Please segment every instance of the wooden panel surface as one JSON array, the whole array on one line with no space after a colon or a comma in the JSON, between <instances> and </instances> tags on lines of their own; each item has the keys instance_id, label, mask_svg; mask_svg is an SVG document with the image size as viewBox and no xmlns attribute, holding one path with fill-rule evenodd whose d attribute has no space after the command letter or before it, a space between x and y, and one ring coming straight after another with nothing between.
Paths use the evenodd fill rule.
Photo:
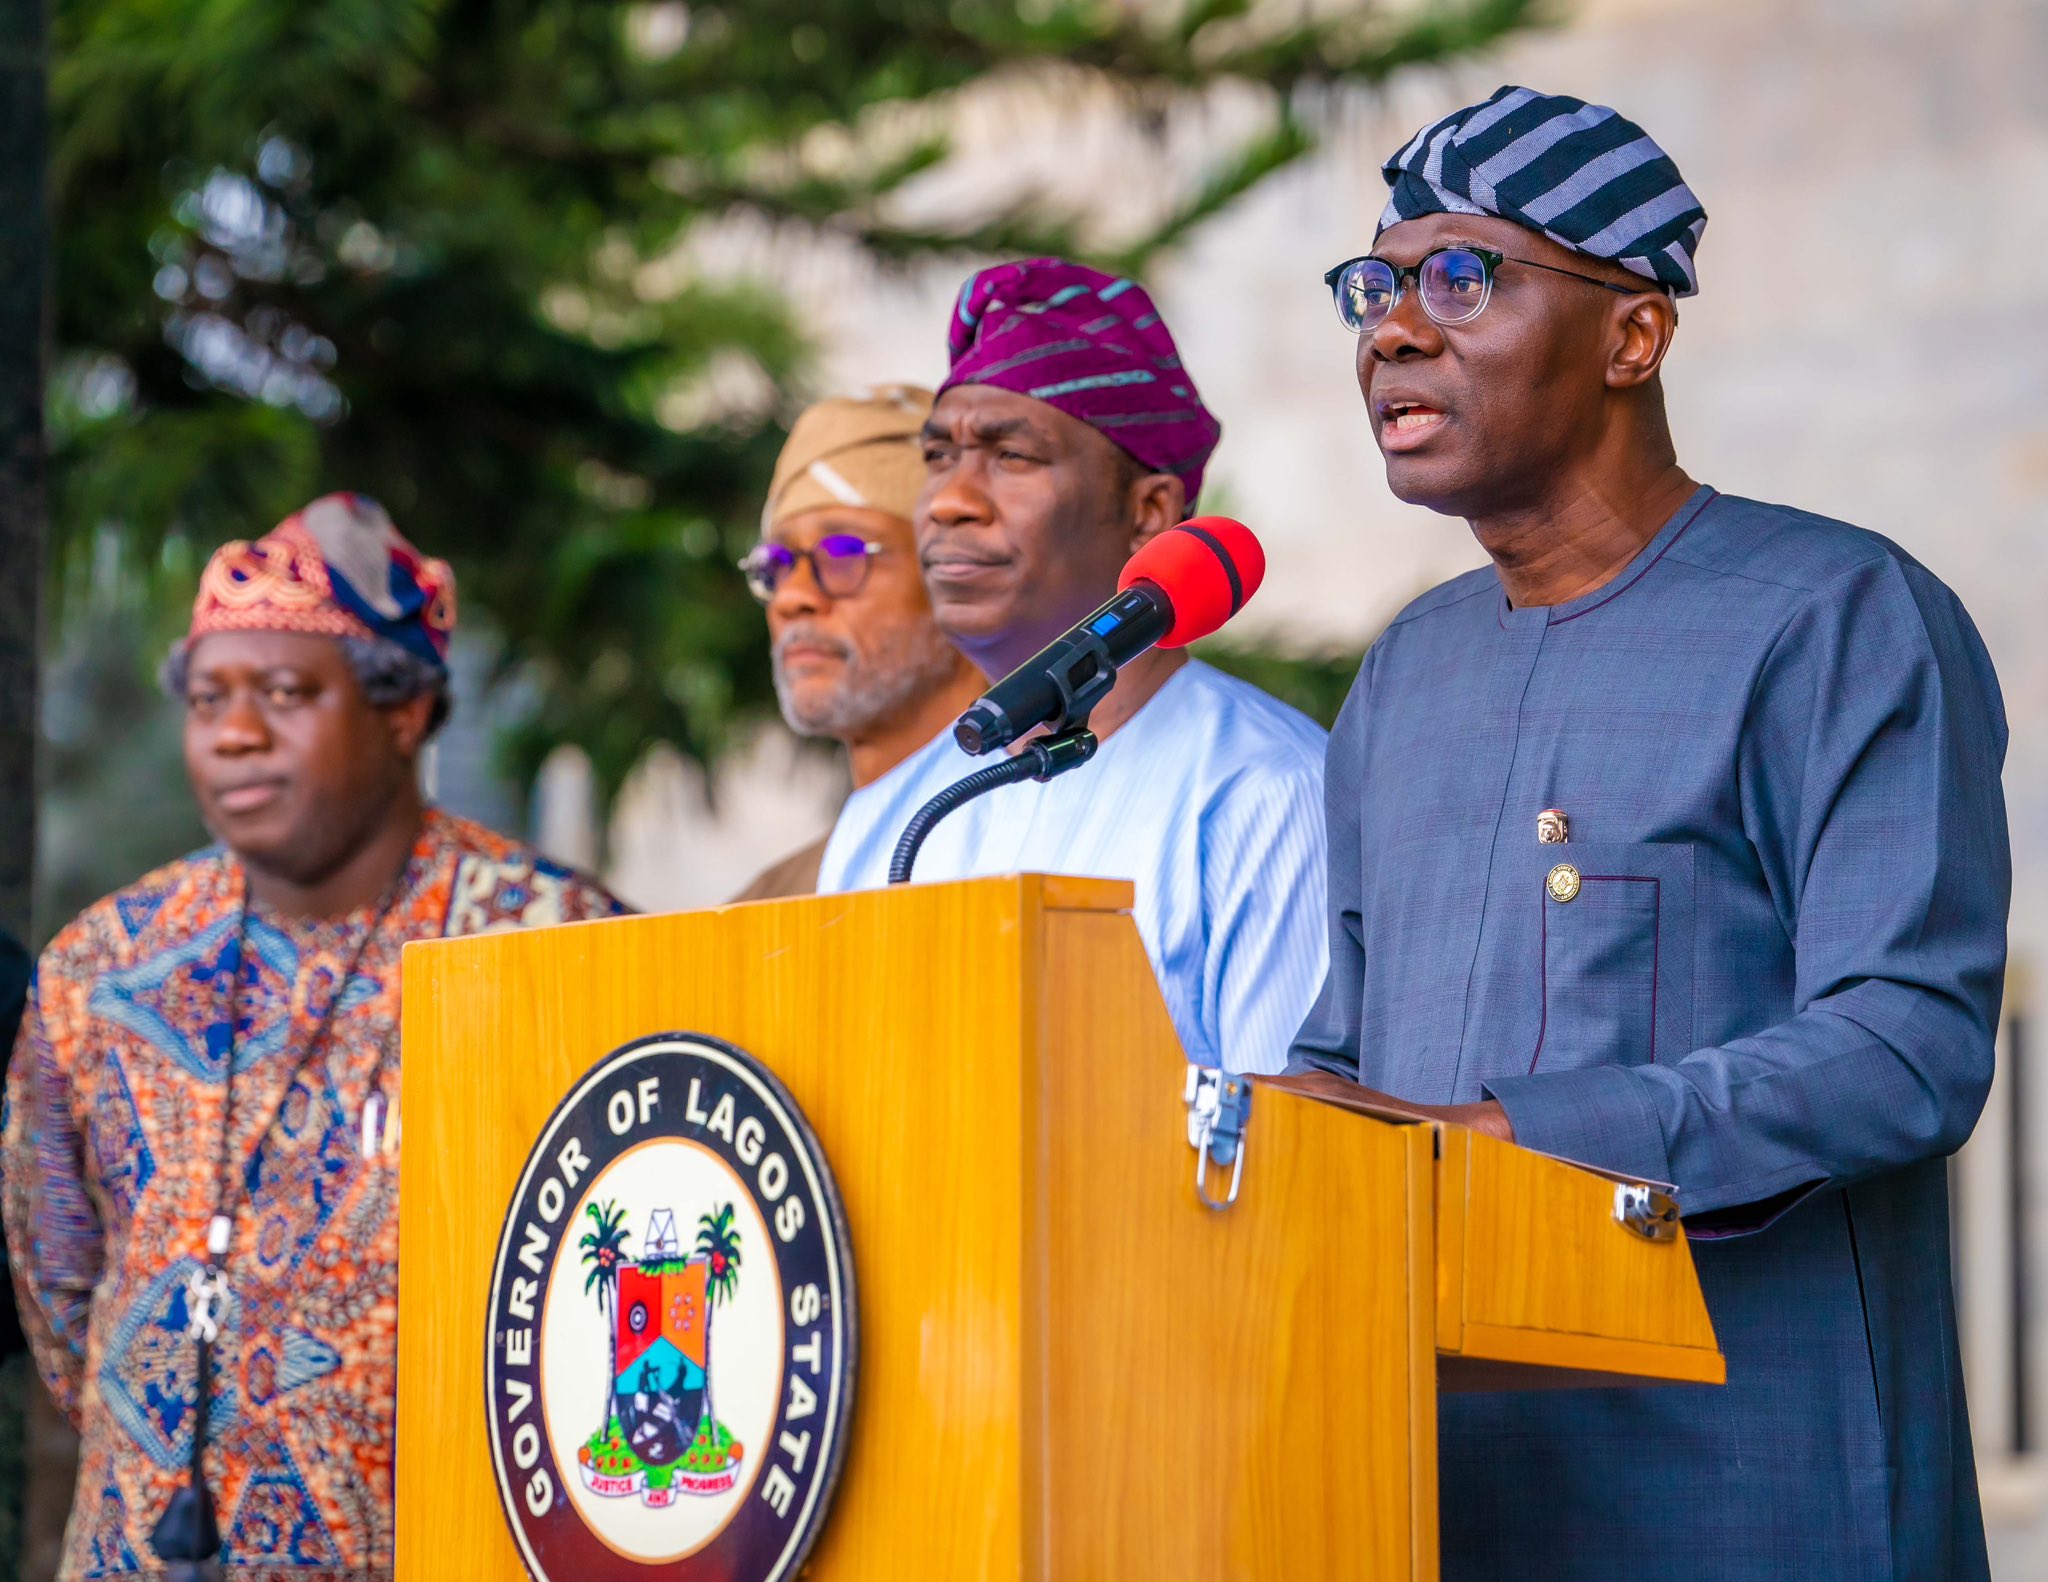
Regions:
<instances>
[{"instance_id":1,"label":"wooden panel surface","mask_svg":"<svg viewBox=\"0 0 2048 1582\"><path fill-rule=\"evenodd\" d=\"M621 1043L655 1032L689 1030L726 1038L762 1058L786 1084L819 1136L850 1215L860 1307L859 1373L847 1469L811 1574L823 1577L1015 1577L1019 1497L1020 1108L1015 1088L1024 1013L1019 991L1028 886L989 881L877 895L828 897L409 946L405 966L397 1552L399 1582L522 1577L493 1488L483 1397L487 1285L506 1206L529 1149L571 1082ZM1127 904L1128 886L1095 886L1097 904ZM1082 905L1091 893L1068 880L1062 898Z\"/></svg>"},{"instance_id":2,"label":"wooden panel surface","mask_svg":"<svg viewBox=\"0 0 2048 1582\"><path fill-rule=\"evenodd\" d=\"M1137 934L1123 917L1051 914L1047 922L1033 1131L1040 1159L1055 1160L1026 1233L1027 1267L1048 1270L1042 1289L1026 1294L1028 1369L1042 1394L1035 1492L1027 1481L1027 1577L1232 1581L1436 1577L1431 1132L1387 1125L1282 1092L1256 1093L1242 1199L1220 1214L1197 1203L1181 1093L1183 1061L1158 995L1113 992L1144 969Z\"/></svg>"},{"instance_id":3,"label":"wooden panel surface","mask_svg":"<svg viewBox=\"0 0 2048 1582\"><path fill-rule=\"evenodd\" d=\"M1598 1373L1635 1375L1643 1381L1724 1382L1725 1371L1685 1239L1651 1243L1613 1219L1614 1183L1547 1157L1477 1134L1447 1127L1443 1145L1439 1217L1440 1246L1452 1265L1439 1271L1438 1347L1461 1358ZM1541 1385L1495 1369L1465 1371L1449 1363L1442 1374L1447 1385L1496 1388Z\"/></svg>"},{"instance_id":4,"label":"wooden panel surface","mask_svg":"<svg viewBox=\"0 0 2048 1582\"><path fill-rule=\"evenodd\" d=\"M1455 1353L1461 1350L1464 1315L1465 1229L1465 1189L1469 1174L1469 1143L1473 1134L1464 1126L1439 1126L1436 1147L1438 1176L1435 1253L1436 1262L1435 1309L1436 1345L1440 1352Z\"/></svg>"},{"instance_id":5,"label":"wooden panel surface","mask_svg":"<svg viewBox=\"0 0 2048 1582\"><path fill-rule=\"evenodd\" d=\"M512 1186L561 1093L612 1049L653 1032L696 1031L734 1041L774 1069L816 1130L849 1212L860 1305L859 1373L847 1470L809 1575L823 1579L1435 1577L1435 1347L1448 1369L1627 1368L1693 1378L1720 1364L1683 1243L1657 1248L1612 1225L1610 1183L1484 1138L1428 1126L1392 1124L1275 1089L1257 1094L1243 1200L1220 1215L1195 1202L1177 1043L1130 921L1128 884L1030 877L791 901L407 947L404 1026L398 1582L520 1577L492 1482L482 1394L487 1281Z\"/></svg>"}]
</instances>

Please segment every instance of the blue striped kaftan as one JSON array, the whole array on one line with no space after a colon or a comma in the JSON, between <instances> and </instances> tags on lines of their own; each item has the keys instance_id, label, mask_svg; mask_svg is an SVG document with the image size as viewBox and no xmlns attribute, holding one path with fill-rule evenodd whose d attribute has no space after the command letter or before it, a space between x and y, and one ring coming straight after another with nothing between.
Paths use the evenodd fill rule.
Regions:
<instances>
[{"instance_id":1,"label":"blue striped kaftan","mask_svg":"<svg viewBox=\"0 0 2048 1582\"><path fill-rule=\"evenodd\" d=\"M1945 1157L1969 1135L1991 1080L2011 872L2000 776L2007 731L1989 656L1954 594L1892 543L1838 522L1700 490L1610 584L1559 607L1510 608L1491 568L1425 594L1374 645L1333 737L1328 768L1332 971L1296 1059L1422 1103L1498 1099L1524 1145L1678 1186L1694 1245L1698 1273L1727 1363L1727 1386L1447 1395L1439 1421L1445 1582L1981 1582L1987 1571L1950 1287ZM1539 839L1539 814L1565 814L1564 844Z\"/></svg>"}]
</instances>

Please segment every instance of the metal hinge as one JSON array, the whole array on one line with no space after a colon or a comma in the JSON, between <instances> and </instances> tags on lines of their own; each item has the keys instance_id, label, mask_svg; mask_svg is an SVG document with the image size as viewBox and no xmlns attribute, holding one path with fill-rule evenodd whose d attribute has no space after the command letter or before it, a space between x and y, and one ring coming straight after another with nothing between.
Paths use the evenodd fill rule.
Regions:
<instances>
[{"instance_id":1,"label":"metal hinge","mask_svg":"<svg viewBox=\"0 0 2048 1582\"><path fill-rule=\"evenodd\" d=\"M1214 1210L1224 1210L1237 1200L1242 1180L1252 1085L1244 1078L1212 1068L1189 1065L1183 1096L1187 1107L1188 1141L1197 1153L1195 1184L1201 1203ZM1227 1194L1220 1201L1212 1195L1207 1183L1207 1173L1211 1165L1231 1172Z\"/></svg>"},{"instance_id":2,"label":"metal hinge","mask_svg":"<svg viewBox=\"0 0 2048 1582\"><path fill-rule=\"evenodd\" d=\"M1676 1199L1670 1194L1647 1185L1634 1183L1620 1183L1616 1185L1613 1214L1615 1220L1625 1228L1651 1241L1667 1242L1677 1239L1680 1217Z\"/></svg>"}]
</instances>

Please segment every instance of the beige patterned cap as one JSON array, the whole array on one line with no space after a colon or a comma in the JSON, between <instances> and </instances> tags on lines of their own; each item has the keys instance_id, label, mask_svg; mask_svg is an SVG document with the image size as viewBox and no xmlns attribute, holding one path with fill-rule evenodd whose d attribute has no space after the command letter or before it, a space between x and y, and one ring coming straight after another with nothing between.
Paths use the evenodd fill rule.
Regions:
<instances>
[{"instance_id":1,"label":"beige patterned cap","mask_svg":"<svg viewBox=\"0 0 2048 1582\"><path fill-rule=\"evenodd\" d=\"M932 409L933 393L912 385L890 384L850 396L827 399L810 406L797 418L777 463L762 520L764 533L787 518L816 508L833 505L873 509L910 521L926 476L919 434Z\"/></svg>"}]
</instances>

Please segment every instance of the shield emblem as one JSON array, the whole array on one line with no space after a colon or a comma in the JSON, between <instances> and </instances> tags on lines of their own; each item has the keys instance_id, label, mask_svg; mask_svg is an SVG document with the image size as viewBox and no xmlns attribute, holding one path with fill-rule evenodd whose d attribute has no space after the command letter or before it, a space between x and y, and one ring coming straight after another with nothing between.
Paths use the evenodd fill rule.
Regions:
<instances>
[{"instance_id":1,"label":"shield emblem","mask_svg":"<svg viewBox=\"0 0 2048 1582\"><path fill-rule=\"evenodd\" d=\"M695 1438L703 1411L710 1314L707 1298L707 1260L695 1258L625 1266L620 1271L616 1312L618 1369L614 1382L615 1409L628 1446L646 1464L659 1467L676 1461Z\"/></svg>"}]
</instances>

